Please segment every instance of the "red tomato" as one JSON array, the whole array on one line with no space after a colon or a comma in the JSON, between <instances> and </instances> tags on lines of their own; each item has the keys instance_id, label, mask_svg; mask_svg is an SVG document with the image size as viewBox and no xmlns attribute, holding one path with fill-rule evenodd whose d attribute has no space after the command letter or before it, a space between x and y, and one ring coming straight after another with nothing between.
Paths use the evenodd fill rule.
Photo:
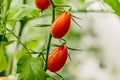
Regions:
<instances>
[{"instance_id":1,"label":"red tomato","mask_svg":"<svg viewBox=\"0 0 120 80\"><path fill-rule=\"evenodd\" d=\"M50 5L50 1L48 0L35 0L36 7L37 7L42 10L47 9Z\"/></svg>"},{"instance_id":2,"label":"red tomato","mask_svg":"<svg viewBox=\"0 0 120 80\"><path fill-rule=\"evenodd\" d=\"M66 12L64 12L58 16L53 23L51 27L51 33L54 38L62 38L68 31L70 27L71 20L71 16L70 13Z\"/></svg>"},{"instance_id":3,"label":"red tomato","mask_svg":"<svg viewBox=\"0 0 120 80\"><path fill-rule=\"evenodd\" d=\"M0 80L10 80L6 77L0 77Z\"/></svg>"},{"instance_id":4,"label":"red tomato","mask_svg":"<svg viewBox=\"0 0 120 80\"><path fill-rule=\"evenodd\" d=\"M60 70L64 65L67 59L68 55L68 51L66 47L64 46L60 46L56 48L55 48L50 55L48 59L48 68L51 72L55 72Z\"/></svg>"}]
</instances>

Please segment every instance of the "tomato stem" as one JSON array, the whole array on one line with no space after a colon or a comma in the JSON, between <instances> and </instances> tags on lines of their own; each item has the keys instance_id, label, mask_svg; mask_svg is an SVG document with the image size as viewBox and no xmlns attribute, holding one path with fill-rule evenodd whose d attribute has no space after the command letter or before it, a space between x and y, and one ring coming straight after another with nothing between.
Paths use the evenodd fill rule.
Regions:
<instances>
[{"instance_id":1,"label":"tomato stem","mask_svg":"<svg viewBox=\"0 0 120 80\"><path fill-rule=\"evenodd\" d=\"M51 33L50 33L48 42L47 47L46 59L44 71L48 70L47 69L48 59L50 48L51 41L52 37ZM52 5L52 24L54 22L55 18L55 9L56 7L52 0L50 0L50 1Z\"/></svg>"},{"instance_id":2,"label":"tomato stem","mask_svg":"<svg viewBox=\"0 0 120 80\"><path fill-rule=\"evenodd\" d=\"M60 40L62 43L62 45L65 45L66 44L66 40L64 39L60 39Z\"/></svg>"}]
</instances>

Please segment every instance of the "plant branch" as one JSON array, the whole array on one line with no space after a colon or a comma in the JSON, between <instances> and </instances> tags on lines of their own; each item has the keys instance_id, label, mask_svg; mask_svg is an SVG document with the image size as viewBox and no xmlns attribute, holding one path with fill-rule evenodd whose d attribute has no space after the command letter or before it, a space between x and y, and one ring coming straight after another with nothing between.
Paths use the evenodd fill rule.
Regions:
<instances>
[{"instance_id":1,"label":"plant branch","mask_svg":"<svg viewBox=\"0 0 120 80\"><path fill-rule=\"evenodd\" d=\"M113 11L105 10L107 11L103 10L74 10L70 12L75 13L115 13Z\"/></svg>"},{"instance_id":2,"label":"plant branch","mask_svg":"<svg viewBox=\"0 0 120 80\"><path fill-rule=\"evenodd\" d=\"M50 32L48 43L47 45L47 49L46 58L45 67L44 71L48 70L47 69L48 59L50 47L52 36ZM52 0L50 0L50 1L52 5L52 9L53 7L52 12L52 24L54 22L55 18L55 9L56 7Z\"/></svg>"},{"instance_id":3,"label":"plant branch","mask_svg":"<svg viewBox=\"0 0 120 80\"><path fill-rule=\"evenodd\" d=\"M78 27L82 28L80 24L78 23L71 17L73 21Z\"/></svg>"},{"instance_id":4,"label":"plant branch","mask_svg":"<svg viewBox=\"0 0 120 80\"><path fill-rule=\"evenodd\" d=\"M22 43L22 42L18 36L13 32L10 31L12 30L7 29L18 41L24 48L27 52L28 53L30 53L26 46L25 47L24 43Z\"/></svg>"},{"instance_id":5,"label":"plant branch","mask_svg":"<svg viewBox=\"0 0 120 80\"><path fill-rule=\"evenodd\" d=\"M54 74L58 75L61 79L59 80L64 80L64 79L60 74L56 73Z\"/></svg>"}]
</instances>

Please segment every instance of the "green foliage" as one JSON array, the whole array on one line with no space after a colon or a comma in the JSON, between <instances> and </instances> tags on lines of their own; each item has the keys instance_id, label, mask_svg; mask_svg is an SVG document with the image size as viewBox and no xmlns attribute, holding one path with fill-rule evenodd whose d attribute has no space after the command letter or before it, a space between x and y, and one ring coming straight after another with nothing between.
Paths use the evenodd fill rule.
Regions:
<instances>
[{"instance_id":1,"label":"green foliage","mask_svg":"<svg viewBox=\"0 0 120 80\"><path fill-rule=\"evenodd\" d=\"M7 42L9 40L4 36L6 35L0 35L0 41L4 41Z\"/></svg>"},{"instance_id":2,"label":"green foliage","mask_svg":"<svg viewBox=\"0 0 120 80\"><path fill-rule=\"evenodd\" d=\"M6 59L4 55L4 50L3 49L2 42L0 42L0 72L4 71L6 69L7 65Z\"/></svg>"},{"instance_id":3,"label":"green foliage","mask_svg":"<svg viewBox=\"0 0 120 80\"><path fill-rule=\"evenodd\" d=\"M24 5L23 8L21 8L18 12L18 14L17 12L13 18L14 20L18 21L25 17L26 16L30 15L28 16L32 17L30 16L34 17L38 17L39 16L39 12L35 7L28 5Z\"/></svg>"},{"instance_id":4,"label":"green foliage","mask_svg":"<svg viewBox=\"0 0 120 80\"><path fill-rule=\"evenodd\" d=\"M83 3L86 1L84 0L78 0Z\"/></svg>"},{"instance_id":5,"label":"green foliage","mask_svg":"<svg viewBox=\"0 0 120 80\"><path fill-rule=\"evenodd\" d=\"M44 66L43 61L40 57L37 57L35 58L29 55L26 55L22 56L19 60L17 64L18 68L17 66L17 73L20 73L18 77L18 80L46 80L47 77L49 77L48 74L45 73L43 69Z\"/></svg>"},{"instance_id":6,"label":"green foliage","mask_svg":"<svg viewBox=\"0 0 120 80\"><path fill-rule=\"evenodd\" d=\"M120 15L120 1L118 0L104 0L104 2L108 4L108 5L112 7L112 8L119 17Z\"/></svg>"}]
</instances>

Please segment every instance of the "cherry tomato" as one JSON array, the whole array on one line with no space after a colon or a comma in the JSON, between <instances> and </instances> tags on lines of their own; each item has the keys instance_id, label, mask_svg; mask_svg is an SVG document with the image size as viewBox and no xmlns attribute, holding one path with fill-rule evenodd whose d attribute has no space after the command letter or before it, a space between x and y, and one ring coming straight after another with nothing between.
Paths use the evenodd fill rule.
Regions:
<instances>
[{"instance_id":1,"label":"cherry tomato","mask_svg":"<svg viewBox=\"0 0 120 80\"><path fill-rule=\"evenodd\" d=\"M64 12L58 16L53 23L51 27L51 33L54 38L62 38L68 31L70 27L71 20L71 16L70 13L66 12Z\"/></svg>"},{"instance_id":2,"label":"cherry tomato","mask_svg":"<svg viewBox=\"0 0 120 80\"><path fill-rule=\"evenodd\" d=\"M48 0L35 0L35 3L36 7L37 7L43 11L43 10L48 8L50 5L50 1Z\"/></svg>"},{"instance_id":3,"label":"cherry tomato","mask_svg":"<svg viewBox=\"0 0 120 80\"><path fill-rule=\"evenodd\" d=\"M68 56L68 52L67 47L63 46L58 46L60 47L55 48L50 55L48 59L48 68L51 72L55 72L60 70L64 65L66 61Z\"/></svg>"},{"instance_id":4,"label":"cherry tomato","mask_svg":"<svg viewBox=\"0 0 120 80\"><path fill-rule=\"evenodd\" d=\"M6 77L0 77L0 80L10 80Z\"/></svg>"}]
</instances>

